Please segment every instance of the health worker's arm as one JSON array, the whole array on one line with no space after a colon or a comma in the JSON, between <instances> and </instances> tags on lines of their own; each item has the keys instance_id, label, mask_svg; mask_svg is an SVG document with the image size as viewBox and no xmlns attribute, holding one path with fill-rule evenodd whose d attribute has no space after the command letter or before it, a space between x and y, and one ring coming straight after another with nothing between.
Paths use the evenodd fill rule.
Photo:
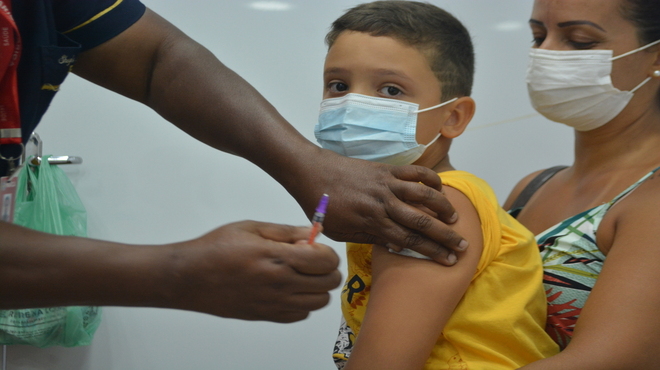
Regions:
<instances>
[{"instance_id":1,"label":"health worker's arm","mask_svg":"<svg viewBox=\"0 0 660 370\"><path fill-rule=\"evenodd\" d=\"M372 286L365 316L345 370L383 370L390 369L403 370L422 369L443 329L471 282L481 255L483 240L478 214L467 197L455 189L448 187L444 187L447 197L461 214L461 218L453 226L454 230L467 238L471 246L465 253L460 253L458 263L450 268L425 260L402 256L390 253L384 248L373 248L372 263Z\"/></svg>"},{"instance_id":2,"label":"health worker's arm","mask_svg":"<svg viewBox=\"0 0 660 370\"><path fill-rule=\"evenodd\" d=\"M76 237L57 236L38 232L4 222L0 223L0 309L78 305L158 307L196 311L229 318L291 322L305 319L310 312L326 305L330 299L328 291L339 286L341 278L338 268L339 258L330 247L320 244L308 245L305 241L309 235L310 228L245 221L223 226L199 238L183 242L164 245L129 245Z\"/></svg>"},{"instance_id":3,"label":"health worker's arm","mask_svg":"<svg viewBox=\"0 0 660 370\"><path fill-rule=\"evenodd\" d=\"M75 73L93 82L150 106L162 116L195 138L215 148L246 158L264 170L286 188L311 218L320 195L327 193L332 197L325 223L325 234L336 240L383 244L389 243L413 249L444 264L449 251L458 247L462 240L461 236L442 222L451 223L457 217L452 206L441 194L439 178L432 170L415 166L396 167L350 159L320 148L308 141L298 132L249 84L225 66L210 52L148 8L145 15L128 29L109 41L81 54L73 69ZM438 219L405 203L422 203L437 214Z\"/></svg>"},{"instance_id":4,"label":"health worker's arm","mask_svg":"<svg viewBox=\"0 0 660 370\"><path fill-rule=\"evenodd\" d=\"M524 370L615 370L626 369L645 370L658 369L660 365L660 321L657 316L660 305L660 243L660 213L657 208L660 203L660 183L657 178L648 180L632 193L611 209L600 224L597 242L600 248L609 250L601 272L576 324L572 340L566 348L557 355L525 366Z\"/></svg>"}]
</instances>

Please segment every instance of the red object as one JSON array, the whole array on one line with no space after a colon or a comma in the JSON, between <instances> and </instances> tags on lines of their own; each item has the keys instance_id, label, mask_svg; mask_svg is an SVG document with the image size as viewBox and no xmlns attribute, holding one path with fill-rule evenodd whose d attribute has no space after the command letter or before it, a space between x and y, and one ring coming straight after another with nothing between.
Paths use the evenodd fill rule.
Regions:
<instances>
[{"instance_id":1,"label":"red object","mask_svg":"<svg viewBox=\"0 0 660 370\"><path fill-rule=\"evenodd\" d=\"M319 222L314 222L312 228L311 233L310 231L310 236L308 240L308 244L313 244L318 233L321 223Z\"/></svg>"},{"instance_id":2,"label":"red object","mask_svg":"<svg viewBox=\"0 0 660 370\"><path fill-rule=\"evenodd\" d=\"M21 52L21 41L17 27L11 14L11 2L0 0L0 145L5 144L21 144L22 140L21 135L20 117L18 97L17 74L17 68Z\"/></svg>"}]
</instances>

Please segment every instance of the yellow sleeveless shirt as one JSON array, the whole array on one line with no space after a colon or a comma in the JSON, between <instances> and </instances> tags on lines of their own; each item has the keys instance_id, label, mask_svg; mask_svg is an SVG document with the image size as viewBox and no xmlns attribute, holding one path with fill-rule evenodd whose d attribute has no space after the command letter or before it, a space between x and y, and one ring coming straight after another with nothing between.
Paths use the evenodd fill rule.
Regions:
<instances>
[{"instance_id":1,"label":"yellow sleeveless shirt","mask_svg":"<svg viewBox=\"0 0 660 370\"><path fill-rule=\"evenodd\" d=\"M470 285L443 330L426 364L425 369L450 369L493 370L516 369L524 365L558 353L558 345L544 332L547 305L542 283L542 265L540 256L533 234L505 212L498 204L495 194L486 182L469 173L461 171L448 171L440 174L443 185L457 189L467 196L474 206L480 218L483 236L483 252ZM345 340L338 340L333 358L340 369L351 352L353 335L359 335L360 326L368 305L371 282L371 245L347 243L348 276L341 295L342 310L348 333L343 333Z\"/></svg>"}]
</instances>

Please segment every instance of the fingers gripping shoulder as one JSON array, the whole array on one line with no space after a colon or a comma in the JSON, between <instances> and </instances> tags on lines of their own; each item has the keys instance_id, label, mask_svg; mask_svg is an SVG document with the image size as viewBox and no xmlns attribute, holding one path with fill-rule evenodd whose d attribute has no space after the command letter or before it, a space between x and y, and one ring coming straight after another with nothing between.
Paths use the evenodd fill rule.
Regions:
<instances>
[{"instance_id":1,"label":"fingers gripping shoulder","mask_svg":"<svg viewBox=\"0 0 660 370\"><path fill-rule=\"evenodd\" d=\"M447 199L453 204L455 209L460 216L454 224L448 225L452 231L460 235L468 242L470 247L465 251L459 254L459 260L468 257L474 256L478 262L483 248L483 235L480 217L475 207L467 196L460 191L450 186L445 186L444 191Z\"/></svg>"}]
</instances>

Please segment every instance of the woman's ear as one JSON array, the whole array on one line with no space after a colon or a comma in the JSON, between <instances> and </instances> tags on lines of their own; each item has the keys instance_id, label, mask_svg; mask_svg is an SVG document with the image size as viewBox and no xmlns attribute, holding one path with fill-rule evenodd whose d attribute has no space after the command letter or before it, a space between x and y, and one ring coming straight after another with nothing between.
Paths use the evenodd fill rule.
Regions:
<instances>
[{"instance_id":1,"label":"woman's ear","mask_svg":"<svg viewBox=\"0 0 660 370\"><path fill-rule=\"evenodd\" d=\"M459 98L450 105L451 112L448 118L442 126L440 132L444 138L455 138L462 134L475 113L476 105L473 99L469 96L466 96Z\"/></svg>"}]
</instances>

